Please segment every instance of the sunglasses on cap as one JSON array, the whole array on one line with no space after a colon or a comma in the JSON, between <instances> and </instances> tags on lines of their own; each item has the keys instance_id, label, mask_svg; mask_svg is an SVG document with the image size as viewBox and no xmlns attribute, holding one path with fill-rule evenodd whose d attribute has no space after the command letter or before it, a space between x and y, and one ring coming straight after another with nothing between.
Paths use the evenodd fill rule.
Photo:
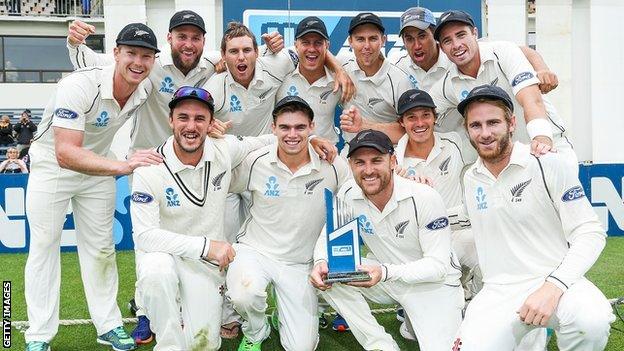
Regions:
<instances>
[{"instance_id":1,"label":"sunglasses on cap","mask_svg":"<svg viewBox=\"0 0 624 351\"><path fill-rule=\"evenodd\" d=\"M170 103L169 102L169 107L172 108L178 103L183 100L190 99L198 100L207 104L211 110L214 110L214 100L211 94L206 90L201 88L189 86L183 86L176 90Z\"/></svg>"}]
</instances>

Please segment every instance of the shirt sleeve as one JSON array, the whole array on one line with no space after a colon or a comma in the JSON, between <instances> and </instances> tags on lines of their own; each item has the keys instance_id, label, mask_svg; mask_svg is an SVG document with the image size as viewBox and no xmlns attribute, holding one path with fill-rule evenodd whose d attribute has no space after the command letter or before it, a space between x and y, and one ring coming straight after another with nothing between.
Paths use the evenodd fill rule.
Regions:
<instances>
[{"instance_id":1,"label":"shirt sleeve","mask_svg":"<svg viewBox=\"0 0 624 351\"><path fill-rule=\"evenodd\" d=\"M383 264L387 269L385 281L401 281L407 283L441 282L446 276L447 270L450 266L451 254L451 233L445 207L441 196L432 188L422 184L420 193L413 196L417 206L417 213L418 232L417 236L423 253L423 258L415 261L402 264Z\"/></svg>"},{"instance_id":2,"label":"shirt sleeve","mask_svg":"<svg viewBox=\"0 0 624 351\"><path fill-rule=\"evenodd\" d=\"M546 278L564 291L584 276L597 260L606 243L606 233L591 205L585 195L583 188L578 179L578 170L568 166L562 158L557 155L551 155L555 162L544 165L551 169L544 175L551 179L549 186L554 205L559 214L565 236L569 244L569 249L559 266Z\"/></svg>"},{"instance_id":3,"label":"shirt sleeve","mask_svg":"<svg viewBox=\"0 0 624 351\"><path fill-rule=\"evenodd\" d=\"M207 60L213 67L221 60L222 56L220 51L216 50L213 50L209 51L204 51L203 56L203 58Z\"/></svg>"},{"instance_id":4,"label":"shirt sleeve","mask_svg":"<svg viewBox=\"0 0 624 351\"><path fill-rule=\"evenodd\" d=\"M321 261L328 261L327 252L327 243L326 226L324 225L320 233L315 246L314 250L314 254L313 256L315 264Z\"/></svg>"},{"instance_id":5,"label":"shirt sleeve","mask_svg":"<svg viewBox=\"0 0 624 351\"><path fill-rule=\"evenodd\" d=\"M87 67L100 66L110 65L115 63L113 55L101 53L97 53L90 48L86 45L82 44L76 47L74 47L67 42L67 46L68 52L69 57L74 69L79 69Z\"/></svg>"},{"instance_id":6,"label":"shirt sleeve","mask_svg":"<svg viewBox=\"0 0 624 351\"><path fill-rule=\"evenodd\" d=\"M268 145L276 143L276 137L272 134L267 134L256 137L225 135L224 138L228 145L228 149L230 153L232 163L231 164L233 169L241 163L249 153L262 147Z\"/></svg>"},{"instance_id":7,"label":"shirt sleeve","mask_svg":"<svg viewBox=\"0 0 624 351\"><path fill-rule=\"evenodd\" d=\"M162 252L181 257L196 259L200 259L204 251L208 248L210 241L206 237L200 236L190 236L169 231L160 227L160 199L151 188L146 176L138 169L134 174L132 184L132 190L130 208L131 218L133 226L133 237L136 247L140 250L146 252Z\"/></svg>"},{"instance_id":8,"label":"shirt sleeve","mask_svg":"<svg viewBox=\"0 0 624 351\"><path fill-rule=\"evenodd\" d=\"M447 74L446 76L435 83L430 90L430 94L436 107L436 111L437 115L436 120L436 126L441 127L448 120L453 119L452 113L459 115L457 108L459 101L455 101L452 95L445 92L446 87L445 84L451 84L450 79ZM454 131L453 127L449 125L449 128L438 128L442 132Z\"/></svg>"},{"instance_id":9,"label":"shirt sleeve","mask_svg":"<svg viewBox=\"0 0 624 351\"><path fill-rule=\"evenodd\" d=\"M295 70L298 64L298 58L297 54L293 49L289 48L285 48L278 53L271 55L262 56L258 58L270 73L280 80L282 80L290 73Z\"/></svg>"},{"instance_id":10,"label":"shirt sleeve","mask_svg":"<svg viewBox=\"0 0 624 351\"><path fill-rule=\"evenodd\" d=\"M334 160L333 164L335 168L337 175L338 182L337 189L341 189L344 184L352 178L351 170L346 160L342 157L338 155ZM324 162L326 161L321 161Z\"/></svg>"},{"instance_id":11,"label":"shirt sleeve","mask_svg":"<svg viewBox=\"0 0 624 351\"><path fill-rule=\"evenodd\" d=\"M54 109L52 119L52 126L81 131L85 131L86 113L91 107L92 100L91 99L95 97L95 93L89 93L92 84L87 77L79 73L74 73L59 82L57 87L54 105Z\"/></svg>"},{"instance_id":12,"label":"shirt sleeve","mask_svg":"<svg viewBox=\"0 0 624 351\"><path fill-rule=\"evenodd\" d=\"M514 43L502 41L494 41L483 45L492 45L499 64L503 72L507 78L514 94L516 94L525 87L536 84L539 84L539 80L533 68L518 46Z\"/></svg>"}]
</instances>

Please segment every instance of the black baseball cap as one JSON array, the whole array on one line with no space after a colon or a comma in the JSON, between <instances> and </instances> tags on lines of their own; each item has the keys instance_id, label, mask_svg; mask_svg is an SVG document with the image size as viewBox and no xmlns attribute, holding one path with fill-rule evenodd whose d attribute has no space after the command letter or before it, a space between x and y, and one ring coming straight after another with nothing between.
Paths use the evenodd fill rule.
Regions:
<instances>
[{"instance_id":1,"label":"black baseball cap","mask_svg":"<svg viewBox=\"0 0 624 351\"><path fill-rule=\"evenodd\" d=\"M157 53L161 51L158 48L156 36L152 30L147 25L140 23L130 23L123 28L119 33L116 40L117 46L124 45L148 48L154 50Z\"/></svg>"},{"instance_id":2,"label":"black baseball cap","mask_svg":"<svg viewBox=\"0 0 624 351\"><path fill-rule=\"evenodd\" d=\"M372 24L376 26L380 29L382 33L385 33L385 29L380 18L376 15L370 12L363 12L365 13L360 13L351 19L350 25L348 31L349 35L351 35L355 28L360 25L367 24Z\"/></svg>"},{"instance_id":3,"label":"black baseball cap","mask_svg":"<svg viewBox=\"0 0 624 351\"><path fill-rule=\"evenodd\" d=\"M346 157L350 157L357 149L364 147L368 147L373 148L384 154L394 154L394 148L392 142L388 136L384 133L376 130L369 129L360 131L349 143L349 151Z\"/></svg>"},{"instance_id":4,"label":"black baseball cap","mask_svg":"<svg viewBox=\"0 0 624 351\"><path fill-rule=\"evenodd\" d=\"M441 30L445 25L451 22L461 22L466 24L472 27L475 27L475 23L471 15L464 11L458 10L450 10L442 14L438 20L437 25L434 31L434 39L439 41L439 38Z\"/></svg>"},{"instance_id":5,"label":"black baseball cap","mask_svg":"<svg viewBox=\"0 0 624 351\"><path fill-rule=\"evenodd\" d=\"M401 15L400 20L400 30L399 34L401 35L403 31L406 27L415 27L421 30L425 30L430 27L436 27L436 20L434 15L429 9L421 7L413 7L408 9Z\"/></svg>"},{"instance_id":6,"label":"black baseball cap","mask_svg":"<svg viewBox=\"0 0 624 351\"><path fill-rule=\"evenodd\" d=\"M188 100L190 99L199 101L203 103L208 106L212 113L214 113L214 100L211 94L205 89L191 86L182 86L175 91L171 100L168 105L171 110L175 108L177 104L184 100Z\"/></svg>"},{"instance_id":7,"label":"black baseball cap","mask_svg":"<svg viewBox=\"0 0 624 351\"><path fill-rule=\"evenodd\" d=\"M298 105L304 108L308 113L311 120L314 118L314 113L312 109L308 103L304 100L298 96L292 95L294 96L287 96L278 101L275 106L272 112L273 117L276 118L279 111L284 107L290 105Z\"/></svg>"},{"instance_id":8,"label":"black baseball cap","mask_svg":"<svg viewBox=\"0 0 624 351\"><path fill-rule=\"evenodd\" d=\"M416 89L411 89L404 92L400 97L398 101L398 115L402 115L409 110L416 107L424 107L437 108L433 101L430 95L426 92L422 90Z\"/></svg>"},{"instance_id":9,"label":"black baseball cap","mask_svg":"<svg viewBox=\"0 0 624 351\"><path fill-rule=\"evenodd\" d=\"M327 40L329 40L329 36L328 36L326 27L323 21L319 18L315 16L309 16L300 21L296 29L295 39L297 39L308 33L316 33L320 35Z\"/></svg>"},{"instance_id":10,"label":"black baseball cap","mask_svg":"<svg viewBox=\"0 0 624 351\"><path fill-rule=\"evenodd\" d=\"M490 100L497 100L502 101L513 113L513 103L510 97L503 89L499 87L487 84L476 87L470 91L465 99L458 104L457 108L461 115L464 115L464 112L469 104L474 101L478 99L483 98Z\"/></svg>"},{"instance_id":11,"label":"black baseball cap","mask_svg":"<svg viewBox=\"0 0 624 351\"><path fill-rule=\"evenodd\" d=\"M169 26L169 33L173 29L180 26L185 25L191 25L195 26L201 30L204 34L206 33L204 21L202 17L196 13L190 10L184 10L176 12L171 18Z\"/></svg>"}]
</instances>

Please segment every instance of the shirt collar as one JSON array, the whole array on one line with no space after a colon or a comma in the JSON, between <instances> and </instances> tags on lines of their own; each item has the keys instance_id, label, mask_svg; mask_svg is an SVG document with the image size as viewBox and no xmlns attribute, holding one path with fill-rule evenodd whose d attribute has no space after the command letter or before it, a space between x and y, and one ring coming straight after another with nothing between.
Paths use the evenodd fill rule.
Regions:
<instances>
[{"instance_id":1,"label":"shirt collar","mask_svg":"<svg viewBox=\"0 0 624 351\"><path fill-rule=\"evenodd\" d=\"M520 142L514 142L512 152L510 158L509 164L505 167L503 171L508 168L512 165L516 165L525 168L527 167L529 160L531 156L529 146ZM491 174L484 164L481 157L478 157L474 167L475 172L483 174Z\"/></svg>"},{"instance_id":2,"label":"shirt collar","mask_svg":"<svg viewBox=\"0 0 624 351\"><path fill-rule=\"evenodd\" d=\"M353 75L357 80L364 81L371 81L375 85L379 86L387 79L386 74L388 73L390 62L386 59L384 59L380 68L373 76L368 77L365 73L359 66L356 59L354 58L350 66L350 70Z\"/></svg>"},{"instance_id":3,"label":"shirt collar","mask_svg":"<svg viewBox=\"0 0 624 351\"><path fill-rule=\"evenodd\" d=\"M264 66L260 60L256 60L256 66L255 64L254 74L252 79L247 90L248 90L255 86L264 82L265 78ZM242 87L242 85L234 80L232 75L228 68L226 79L228 85L233 86L237 85Z\"/></svg>"},{"instance_id":4,"label":"shirt collar","mask_svg":"<svg viewBox=\"0 0 624 351\"><path fill-rule=\"evenodd\" d=\"M334 78L331 73L327 67L324 67L325 75L311 84L308 83L307 79L303 76L299 70L300 66L297 69L292 72L292 76L302 81L311 86L325 87L334 82Z\"/></svg>"},{"instance_id":5,"label":"shirt collar","mask_svg":"<svg viewBox=\"0 0 624 351\"><path fill-rule=\"evenodd\" d=\"M308 151L310 158L311 162L309 164L310 169L318 171L320 167L321 160L319 156L314 150L311 144L308 141ZM287 169L288 169L278 157L278 154L277 154L279 146L279 141L272 146L269 151L268 158L272 164L281 165Z\"/></svg>"},{"instance_id":6,"label":"shirt collar","mask_svg":"<svg viewBox=\"0 0 624 351\"><path fill-rule=\"evenodd\" d=\"M448 70L451 65L450 61L444 52L438 48L438 59L431 68L427 71L426 71L420 67L410 59L411 65L412 68L426 73L431 73L436 71L440 69Z\"/></svg>"},{"instance_id":7,"label":"shirt collar","mask_svg":"<svg viewBox=\"0 0 624 351\"><path fill-rule=\"evenodd\" d=\"M395 153L397 158L397 164L402 165L405 158L405 154L409 138L408 134L406 132L399 140L395 149ZM438 156L441 154L445 146L445 144L441 142L441 138L437 132L434 132L434 145L425 162L428 164Z\"/></svg>"},{"instance_id":8,"label":"shirt collar","mask_svg":"<svg viewBox=\"0 0 624 351\"><path fill-rule=\"evenodd\" d=\"M204 149L202 157L196 166L186 165L181 162L176 155L173 148L174 136L170 136L162 146L162 153L169 168L173 173L177 173L183 170L188 169L199 169L203 167L206 162L212 162L215 156L214 145L213 141L209 136L205 140Z\"/></svg>"}]
</instances>

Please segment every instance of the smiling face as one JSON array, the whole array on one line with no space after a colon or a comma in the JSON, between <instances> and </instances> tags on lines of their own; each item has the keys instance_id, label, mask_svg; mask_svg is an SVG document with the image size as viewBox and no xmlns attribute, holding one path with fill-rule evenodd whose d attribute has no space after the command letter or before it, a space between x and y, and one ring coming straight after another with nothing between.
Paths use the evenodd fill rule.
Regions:
<instances>
[{"instance_id":1,"label":"smiling face","mask_svg":"<svg viewBox=\"0 0 624 351\"><path fill-rule=\"evenodd\" d=\"M477 29L476 28L461 22L451 22L444 25L440 32L439 43L442 50L453 63L457 65L460 69L470 64L474 59L478 57Z\"/></svg>"},{"instance_id":2,"label":"smiling face","mask_svg":"<svg viewBox=\"0 0 624 351\"><path fill-rule=\"evenodd\" d=\"M290 156L300 155L307 152L308 140L314 128L314 124L305 112L295 109L290 109L286 108L279 112L272 125L272 129L278 140L278 149L280 153Z\"/></svg>"},{"instance_id":3,"label":"smiling face","mask_svg":"<svg viewBox=\"0 0 624 351\"><path fill-rule=\"evenodd\" d=\"M297 51L299 59L299 69L302 71L315 72L324 72L324 65L326 53L329 47L329 42L319 34L315 33L309 33L302 36L295 41L295 47Z\"/></svg>"},{"instance_id":4,"label":"smiling face","mask_svg":"<svg viewBox=\"0 0 624 351\"><path fill-rule=\"evenodd\" d=\"M174 64L177 68L185 74L197 66L203 52L204 43L205 41L203 32L197 27L193 25L183 25L172 29L170 33L167 34L167 40L171 47L171 53Z\"/></svg>"},{"instance_id":5,"label":"smiling face","mask_svg":"<svg viewBox=\"0 0 624 351\"><path fill-rule=\"evenodd\" d=\"M489 163L497 163L505 159L510 155L512 146L510 138L515 128L515 118L511 113L499 104L491 101L478 101L470 103L467 107L465 112L466 126L471 142L484 162Z\"/></svg>"},{"instance_id":6,"label":"smiling face","mask_svg":"<svg viewBox=\"0 0 624 351\"><path fill-rule=\"evenodd\" d=\"M173 147L181 160L185 157L180 155L189 155L197 153L202 153L205 140L212 127L212 113L206 104L196 100L188 99L179 102L172 111L170 117L169 122L172 129L175 142Z\"/></svg>"},{"instance_id":7,"label":"smiling face","mask_svg":"<svg viewBox=\"0 0 624 351\"><path fill-rule=\"evenodd\" d=\"M385 153L382 153L376 149L371 147L361 147L353 152L349 158L349 162L353 175L354 179L364 194L368 197L373 197L384 192L391 192L393 182L392 173L396 163L396 156Z\"/></svg>"},{"instance_id":8,"label":"smiling face","mask_svg":"<svg viewBox=\"0 0 624 351\"><path fill-rule=\"evenodd\" d=\"M429 107L416 107L411 109L410 109L403 114L399 120L400 125L405 128L405 130L411 142L419 144L425 143L432 140L433 136L435 117L434 109Z\"/></svg>"},{"instance_id":9,"label":"smiling face","mask_svg":"<svg viewBox=\"0 0 624 351\"><path fill-rule=\"evenodd\" d=\"M119 45L114 50L114 57L116 62L115 71L116 78L120 78L130 85L137 85L148 76L154 64L155 56L155 50L141 47L123 45Z\"/></svg>"},{"instance_id":10,"label":"smiling face","mask_svg":"<svg viewBox=\"0 0 624 351\"><path fill-rule=\"evenodd\" d=\"M222 56L227 66L230 73L235 81L244 86L247 87L253 78L255 71L255 67L258 56L258 52L254 45L252 38L248 36L239 36L227 40L225 44L225 48L222 52Z\"/></svg>"},{"instance_id":11,"label":"smiling face","mask_svg":"<svg viewBox=\"0 0 624 351\"><path fill-rule=\"evenodd\" d=\"M437 44L434 38L433 33L430 27L424 30L414 27L406 27L402 32L402 39L409 56L416 65L427 71L438 61L439 50Z\"/></svg>"},{"instance_id":12,"label":"smiling face","mask_svg":"<svg viewBox=\"0 0 624 351\"><path fill-rule=\"evenodd\" d=\"M357 26L349 37L349 43L352 48L358 64L361 69L366 72L367 75L372 75L378 71L383 62L381 55L381 49L385 44L386 37L376 25L372 24L363 24L358 26Z\"/></svg>"}]
</instances>

